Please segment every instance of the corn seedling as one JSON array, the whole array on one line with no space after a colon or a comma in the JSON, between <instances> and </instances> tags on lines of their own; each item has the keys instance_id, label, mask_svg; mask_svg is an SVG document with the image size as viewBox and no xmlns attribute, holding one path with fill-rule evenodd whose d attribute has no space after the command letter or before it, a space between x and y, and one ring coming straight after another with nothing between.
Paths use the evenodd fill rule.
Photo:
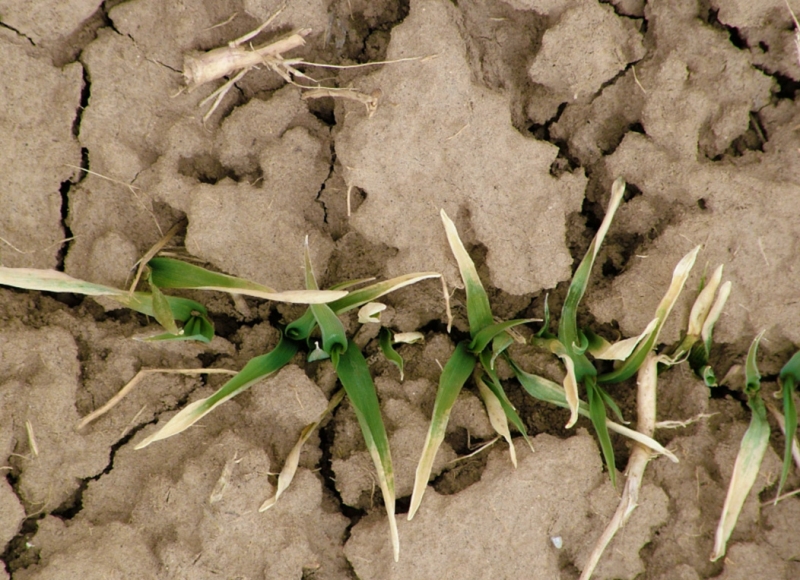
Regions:
<instances>
[{"instance_id":1,"label":"corn seedling","mask_svg":"<svg viewBox=\"0 0 800 580\"><path fill-rule=\"evenodd\" d=\"M251 359L240 372L209 397L193 402L170 419L161 429L138 444L137 449L182 432L218 406L286 366L297 352L314 342L318 345L309 358L330 358L343 388L343 393L335 395L325 413L315 422L304 429L297 444L287 459L278 480L276 494L261 506L262 511L272 506L290 483L296 470L302 444L346 393L354 409L368 450L375 466L390 524L390 532L395 560L399 559L399 541L394 513L394 478L388 438L381 416L376 390L363 354L346 334L339 316L369 303L395 290L428 278L437 278L440 274L430 272L406 275L347 292L341 289L361 282L343 284L332 290L319 290L306 243L305 258L305 272L306 290L291 293L293 299L303 298L310 306L302 316L285 327L278 345L270 352ZM163 258L155 258L149 263L155 282L163 287L234 291L252 296L263 297L276 294L272 289L228 276L209 272L199 267ZM365 315L369 318L380 308L370 307ZM313 339L315 331L319 333L319 340ZM279 293L284 299L289 293Z\"/></svg>"},{"instance_id":2,"label":"corn seedling","mask_svg":"<svg viewBox=\"0 0 800 580\"><path fill-rule=\"evenodd\" d=\"M442 371L430 426L417 470L408 518L412 519L418 508L427 485L436 453L443 440L450 412L460 391L471 375L484 401L492 426L509 444L512 463L516 464L514 447L509 428L510 421L530 444L524 424L506 395L495 369L496 358L501 357L507 361L523 388L536 398L571 410L570 427L580 414L590 416L598 431L603 430L610 450L609 428L640 442L657 453L664 454L677 461L674 455L648 436L634 431L607 419L603 399L590 395L589 405L580 400L577 393L578 380L591 380L595 386L596 371L583 353L590 345L584 333L579 336L575 321L576 309L588 281L588 276L599 246L624 192L624 183L618 180L614 185L611 208L573 281L565 306L558 338L546 333L549 312L545 312L545 326L534 342L545 346L563 359L568 371L563 388L551 381L526 372L509 356L507 349L514 342L513 327L535 321L528 318L495 323L485 290L479 278L474 264L460 240L454 224L442 210L441 214L448 241L457 262L466 293L467 312L471 340L460 342ZM643 337L624 343L621 356L628 356ZM656 320L648 326L650 334L659 326ZM610 347L611 353L620 351L619 347ZM599 412L596 404L599 399L601 407ZM613 454L609 463L613 467Z\"/></svg>"},{"instance_id":3,"label":"corn seedling","mask_svg":"<svg viewBox=\"0 0 800 580\"><path fill-rule=\"evenodd\" d=\"M656 311L656 316L642 335L648 336L639 346L636 352L645 351L644 361L637 371L637 431L644 436L653 437L657 424L657 379L659 368L668 368L685 360L705 330L708 341L702 341L706 358L698 362L707 368L707 353L710 346L710 337L715 323L730 291L730 282L723 285L719 295L715 298L721 279L722 267L717 268L709 283L702 289L691 310L687 335L670 356L657 354L654 348L664 321L671 311L684 285L700 248L696 247L685 256L675 268L670 286ZM653 451L638 443L633 446L626 470L627 479L618 508L603 533L598 540L581 574L581 580L589 580L608 545L617 533L627 522L637 506L646 466L653 457ZM610 348L602 344L602 353L607 354ZM635 351L631 359L636 359Z\"/></svg>"},{"instance_id":4,"label":"corn seedling","mask_svg":"<svg viewBox=\"0 0 800 580\"><path fill-rule=\"evenodd\" d=\"M57 271L0 267L0 284L27 289L54 292L70 292L93 296L106 296L132 309L154 317L167 331L148 340L193 339L209 342L213 336L213 327L205 307L192 300L164 295L162 289L212 290L265 299L310 305L305 314L285 328L278 344L272 351L254 358L212 395L189 405L178 413L159 430L136 445L138 449L183 431L221 404L281 369L309 342L316 328L321 336L321 351L331 359L342 385L354 408L369 452L374 462L390 521L391 535L395 560L399 558L399 543L394 515L394 480L388 438L382 420L376 391L364 356L346 335L338 316L371 302L395 290L425 279L439 277L438 273L411 274L363 287L348 293L343 289L363 282L345 283L331 290L319 290L314 276L306 243L305 260L306 290L279 292L273 288L169 258L152 257L144 270L150 293L132 292L80 280ZM330 406L319 420L304 429L296 447L287 459L279 480L277 493L261 507L265 510L275 503L291 481L297 466L301 446L323 419L340 401L344 394L337 394L332 398ZM82 426L104 413L127 392L128 388L107 405L85 419ZM176 321L183 323L183 328L178 328Z\"/></svg>"},{"instance_id":5,"label":"corn seedling","mask_svg":"<svg viewBox=\"0 0 800 580\"><path fill-rule=\"evenodd\" d=\"M163 295L155 284L150 281L150 293L129 291L84 281L55 270L47 270L0 267L0 285L38 291L72 293L90 296L105 296L133 310L154 318L166 329L166 333L151 337L145 340L197 340L208 343L213 336L214 328L203 305L195 301L183 298ZM176 322L181 322L185 325L179 331Z\"/></svg>"},{"instance_id":6,"label":"corn seedling","mask_svg":"<svg viewBox=\"0 0 800 580\"><path fill-rule=\"evenodd\" d=\"M514 341L506 331L514 326L533 321L530 319L521 319L505 322L495 323L486 293L473 262L459 238L455 225L442 209L441 216L449 244L456 259L465 288L471 341L460 342L442 371L433 410L433 415L416 473L408 519L412 519L420 504L428 482L436 454L443 440L450 413L459 393L471 375L475 380L488 411L492 426L508 441L512 460L516 465L516 457L508 426L510 420L530 445L524 424L506 395L495 370L495 359Z\"/></svg>"},{"instance_id":7,"label":"corn seedling","mask_svg":"<svg viewBox=\"0 0 800 580\"><path fill-rule=\"evenodd\" d=\"M725 555L727 542L735 526L747 496L754 484L769 442L770 428L767 420L765 406L760 393L760 376L756 361L758 346L763 335L763 330L753 341L747 355L745 367L745 393L747 397L747 403L751 410L751 420L740 445L722 512L715 536L714 549L710 560L715 561Z\"/></svg>"}]
</instances>

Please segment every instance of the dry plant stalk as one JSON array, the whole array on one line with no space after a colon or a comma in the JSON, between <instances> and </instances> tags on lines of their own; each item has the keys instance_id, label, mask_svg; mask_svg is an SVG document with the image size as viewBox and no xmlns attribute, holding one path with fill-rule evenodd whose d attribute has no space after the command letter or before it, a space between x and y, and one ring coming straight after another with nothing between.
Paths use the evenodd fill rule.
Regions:
<instances>
[{"instance_id":1,"label":"dry plant stalk","mask_svg":"<svg viewBox=\"0 0 800 580\"><path fill-rule=\"evenodd\" d=\"M304 90L303 99L327 97L355 100L364 104L370 117L374 114L382 93L377 89L368 94L353 88L337 88L301 85L295 82L294 78L303 78L315 84L319 83L297 69L298 65L336 69L355 68L408 61L419 60L418 56L389 61L374 62L352 65L333 65L308 62L300 58L288 59L283 56L287 52L305 45L305 39L313 31L309 28L299 29L273 42L254 47L245 44L263 31L282 12L283 7L256 29L222 47L197 55L186 55L184 59L184 79L189 91L207 83L226 77L230 77L223 85L214 91L200 103L201 108L213 100L211 107L203 118L204 123L213 114L232 87L252 69L259 66L264 66L281 76L287 83L295 85Z\"/></svg>"},{"instance_id":2,"label":"dry plant stalk","mask_svg":"<svg viewBox=\"0 0 800 580\"><path fill-rule=\"evenodd\" d=\"M321 88L307 89L303 94L301 98L305 100L316 98L330 97L335 98L342 98L360 102L365 105L369 117L371 118L377 109L378 103L382 93L380 89L375 89L369 94L361 92L352 88L332 88L322 87Z\"/></svg>"},{"instance_id":3,"label":"dry plant stalk","mask_svg":"<svg viewBox=\"0 0 800 580\"><path fill-rule=\"evenodd\" d=\"M637 505L645 468L654 454L650 449L639 443L634 443L626 471L627 479L620 502L614 515L596 544L580 576L580 580L589 580L606 548L619 530L626 524ZM654 434L656 422L657 365L660 357L652 350L638 371L637 380L637 431L652 438Z\"/></svg>"},{"instance_id":4,"label":"dry plant stalk","mask_svg":"<svg viewBox=\"0 0 800 580\"><path fill-rule=\"evenodd\" d=\"M224 369L173 369L159 368L161 369L142 369L115 395L106 404L92 412L81 420L76 427L77 430L81 430L89 424L106 413L117 404L140 382L147 376L156 373L193 375L202 374L228 374L235 375L236 371Z\"/></svg>"},{"instance_id":5,"label":"dry plant stalk","mask_svg":"<svg viewBox=\"0 0 800 580\"><path fill-rule=\"evenodd\" d=\"M254 48L248 48L241 46L257 35L277 17L279 10L263 24L249 33L233 41L226 46L211 50L198 56L187 55L184 59L184 79L190 91L204 84L230 75L237 71L235 75L201 102L201 107L213 99L213 104L203 118L204 122L210 117L230 90L245 74L258 65L263 65L279 74L288 82L293 83L291 75L302 77L306 76L291 65L303 62L299 60L285 61L282 54L304 45L305 39L312 31L308 28L298 30L274 42Z\"/></svg>"}]
</instances>

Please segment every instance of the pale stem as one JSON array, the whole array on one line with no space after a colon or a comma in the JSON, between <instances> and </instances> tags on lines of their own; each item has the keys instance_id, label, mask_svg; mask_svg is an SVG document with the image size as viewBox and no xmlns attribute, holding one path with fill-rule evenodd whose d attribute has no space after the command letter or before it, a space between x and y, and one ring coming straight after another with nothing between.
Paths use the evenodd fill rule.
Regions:
<instances>
[{"instance_id":1,"label":"pale stem","mask_svg":"<svg viewBox=\"0 0 800 580\"><path fill-rule=\"evenodd\" d=\"M76 427L77 430L81 430L89 424L106 413L117 404L140 382L148 375L157 373L194 375L199 374L227 374L236 375L237 371L222 369L142 369L115 395L104 405L83 418Z\"/></svg>"},{"instance_id":2,"label":"pale stem","mask_svg":"<svg viewBox=\"0 0 800 580\"><path fill-rule=\"evenodd\" d=\"M619 505L614 515L596 544L580 576L580 580L589 580L605 550L616 534L627 522L637 505L645 468L653 455L653 451L638 443L634 443L626 471L627 479ZM651 350L638 372L637 385L637 431L652 438L655 430L656 418L656 406L657 368L658 356Z\"/></svg>"}]
</instances>

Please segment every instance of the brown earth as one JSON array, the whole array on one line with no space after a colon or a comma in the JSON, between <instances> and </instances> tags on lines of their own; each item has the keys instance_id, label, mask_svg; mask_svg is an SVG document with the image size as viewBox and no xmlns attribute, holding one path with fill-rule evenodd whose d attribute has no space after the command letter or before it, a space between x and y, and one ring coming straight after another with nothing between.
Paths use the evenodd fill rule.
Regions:
<instances>
[{"instance_id":1,"label":"brown earth","mask_svg":"<svg viewBox=\"0 0 800 580\"><path fill-rule=\"evenodd\" d=\"M206 0L202 2L0 0L0 203L0 261L4 266L54 268L94 282L124 287L138 258L182 217L189 221L183 242L188 253L213 268L286 290L302 286L301 247L306 234L325 283L434 269L459 282L437 213L441 207L454 217L488 287L498 317L541 316L546 292L557 312L573 269L600 223L613 178L623 176L631 186L598 260L580 319L613 336L636 336L650 320L678 259L697 243L704 246L687 288L697 289L703 270L722 264L735 289L717 328L711 362L720 377L742 360L755 333L767 328L759 362L768 394L780 367L800 346L800 221L800 110L795 99L800 81L792 19L783 0L494 0L456 1L295 0L255 44L293 29L311 27L306 46L289 54L316 63L349 64L419 57L388 65L351 69L302 69L325 84L381 95L374 115L354 100L301 100L301 90L267 69L250 71L205 123L200 103L218 84L184 90L183 55L217 48L253 29L278 8L278 0ZM509 393L534 437L532 454L519 440L517 470L500 447L454 462L494 435L475 391L467 387L453 412L432 484L414 521L400 517L401 559L393 563L380 492L352 408L345 402L306 446L294 481L273 510L257 513L301 429L322 411L336 383L329 363L305 364L303 358L224 405L192 429L140 451L132 448L186 403L211 394L225 379L154 375L90 428L76 432L78 420L106 402L141 368L239 367L277 343L277 324L298 310L250 299L235 306L226 295L197 295L211 310L219 335L208 345L142 343L132 338L154 332L155 322L91 299L2 288L0 302L0 545L4 546L0 579L209 578L576 578L618 502L587 422L565 431L567 413L533 401L509 381ZM722 561L709 562L714 532L748 412L737 389L709 390L682 365L661 375L659 420L712 415L687 427L656 433L681 461L653 460L639 507L604 556L595 579L790 579L800 577L800 499L772 505L784 439L777 434ZM397 331L423 330L426 344L402 347L407 378L379 357L371 358L396 465L399 513L407 511L414 470L426 432L442 361L452 352L438 282L428 282L390 297L386 320ZM686 326L691 290L670 318L660 340L672 345ZM560 380L559 366L531 351L529 370ZM628 418L635 416L632 381L612 390ZM467 329L462 293L455 293L456 332ZM618 468L624 469L628 444L615 438ZM369 355L377 353L374 334L362 336ZM25 424L35 433L38 455L31 448Z\"/></svg>"}]
</instances>

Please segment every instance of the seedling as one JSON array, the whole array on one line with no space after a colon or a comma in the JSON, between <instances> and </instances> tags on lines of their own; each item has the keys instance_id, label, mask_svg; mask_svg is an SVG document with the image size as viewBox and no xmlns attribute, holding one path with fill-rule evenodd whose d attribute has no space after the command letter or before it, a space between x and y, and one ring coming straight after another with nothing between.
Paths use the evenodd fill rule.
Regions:
<instances>
[{"instance_id":1,"label":"seedling","mask_svg":"<svg viewBox=\"0 0 800 580\"><path fill-rule=\"evenodd\" d=\"M747 355L745 367L745 393L747 397L747 403L752 412L750 424L742 439L733 470L732 476L715 536L714 550L711 556L711 561L715 561L725 555L727 542L735 526L747 496L754 484L769 442L770 428L767 420L765 406L760 393L760 376L756 361L758 346L764 334L763 330L753 341Z\"/></svg>"},{"instance_id":2,"label":"seedling","mask_svg":"<svg viewBox=\"0 0 800 580\"><path fill-rule=\"evenodd\" d=\"M0 284L25 289L52 292L65 292L93 296L105 296L133 310L155 318L167 330L166 334L152 337L148 340L198 340L209 343L213 335L213 326L203 305L195 301L182 298L163 295L155 285L151 284L151 293L133 292L84 281L55 270L48 270L0 267ZM184 323L184 328L179 330L175 321Z\"/></svg>"},{"instance_id":3,"label":"seedling","mask_svg":"<svg viewBox=\"0 0 800 580\"><path fill-rule=\"evenodd\" d=\"M550 312L545 311L545 325L534 341L558 355L565 363L567 374L563 388L551 381L526 372L509 356L507 349L513 342L512 327L535 321L531 318L495 323L488 299L473 262L466 251L451 220L441 212L448 241L458 264L466 295L471 341L459 343L444 368L440 379L431 422L417 471L408 518L412 518L418 509L428 481L436 453L443 439L450 412L458 394L471 375L484 401L492 426L509 444L512 463L517 464L508 424L509 420L530 444L524 424L506 395L495 369L496 358L503 357L508 363L526 392L539 399L571 410L569 426L573 426L579 414L589 415L599 432L604 431L608 449L604 449L613 479L613 460L608 429L613 429L676 461L676 457L648 436L631 430L608 420L605 414L605 401L613 403L596 384L596 370L583 353L590 347L588 338L577 330L576 309L585 289L591 267L601 242L624 192L624 182L618 180L614 185L609 212L572 282L564 308L558 338L546 332ZM593 341L598 352L612 353L626 358L639 341L648 337L660 326L657 320L648 325L648 331L636 340L613 346L601 343L598 339ZM578 381L585 381L593 391L587 404L580 401L577 391Z\"/></svg>"},{"instance_id":4,"label":"seedling","mask_svg":"<svg viewBox=\"0 0 800 580\"><path fill-rule=\"evenodd\" d=\"M377 395L364 355L346 334L338 316L375 300L395 290L428 278L438 278L440 274L431 272L405 275L348 292L343 289L363 282L346 283L332 290L319 290L315 279L306 242L305 258L306 290L279 292L272 288L243 279L215 272L174 259L154 257L147 262L145 273L150 293L133 292L79 280L57 271L7 268L0 266L0 284L21 288L54 292L70 292L93 296L106 296L130 308L155 318L168 331L149 340L188 339L211 341L213 326L204 307L196 301L164 295L162 289L212 290L292 303L310 304L304 315L286 327L277 346L270 352L252 359L214 394L189 405L177 414L158 431L141 442L137 449L185 430L215 408L288 364L297 352L312 340L312 333L318 328L321 335L321 350L331 359L343 387L343 394L335 394L327 411L314 423L305 428L296 446L286 461L275 496L261 507L266 510L275 503L291 481L296 469L302 444L346 393L354 408L369 452L375 465L389 518L395 561L399 556L399 542L394 514L394 481L388 439L381 417ZM137 382L135 378L118 396L82 422L81 427L108 410ZM176 321L184 323L183 328L178 328ZM191 373L203 369L185 369Z\"/></svg>"},{"instance_id":5,"label":"seedling","mask_svg":"<svg viewBox=\"0 0 800 580\"><path fill-rule=\"evenodd\" d=\"M700 248L696 247L681 260L674 270L671 285L656 311L656 316L645 331L648 338L638 346L637 352L645 352L644 361L637 371L637 431L648 437L653 437L657 424L657 377L659 371L684 361L701 337L703 350L696 355L696 363L703 369L710 369L706 362L714 325L730 292L730 281L724 284L717 295L722 273L722 267L717 268L712 278L699 294L690 314L687 334L671 355L657 354L655 349L660 331L666 318L671 311L683 287ZM626 470L627 477L619 505L611 520L597 542L582 571L581 580L589 580L608 545L617 533L627 522L637 506L645 470L653 454L648 448L637 443L633 447ZM713 372L705 372L706 376L713 376ZM632 359L637 359L635 352Z\"/></svg>"},{"instance_id":6,"label":"seedling","mask_svg":"<svg viewBox=\"0 0 800 580\"><path fill-rule=\"evenodd\" d=\"M495 323L486 293L473 262L460 239L454 224L442 209L441 215L448 241L455 257L465 286L471 341L459 343L442 371L435 401L432 418L420 461L417 468L408 519L412 519L418 509L429 479L436 453L443 440L450 413L459 393L470 376L474 377L489 414L493 426L508 442L512 460L516 466L516 457L507 422L512 422L530 445L524 424L506 395L495 370L495 359L514 341L506 331L514 326L533 321L530 319L522 319L499 323Z\"/></svg>"},{"instance_id":7,"label":"seedling","mask_svg":"<svg viewBox=\"0 0 800 580\"><path fill-rule=\"evenodd\" d=\"M611 345L602 340L592 332L579 329L577 325L577 309L586 289L593 264L624 194L625 182L619 177L612 186L611 196L606 214L586 254L574 275L563 306L556 337L548 331L548 316L545 317L545 324L532 343L547 349L562 360L566 369L564 388L571 413L567 428L574 426L579 413L578 385L583 384L587 395L589 415L596 432L612 483L616 486L616 473L613 450L608 430L606 407L610 408L619 420L623 421L619 408L603 388L602 384L626 380L635 374L651 348L666 312L659 323L658 317L651 322L640 336ZM588 357L587 352L595 357L623 361L616 371L598 377L597 370Z\"/></svg>"},{"instance_id":8,"label":"seedling","mask_svg":"<svg viewBox=\"0 0 800 580\"><path fill-rule=\"evenodd\" d=\"M209 397L193 402L170 419L162 428L139 443L137 449L182 432L221 404L284 367L300 349L315 343L322 356L330 358L341 383L355 411L368 450L375 466L390 524L390 532L395 561L399 558L399 541L394 513L395 507L394 478L388 438L381 416L377 394L364 356L351 339L347 337L339 316L373 301L395 290L428 278L438 278L440 274L431 272L411 274L380 282L346 293L341 289L357 283L344 284L332 290L319 290L312 266L306 241L305 260L306 290L280 294L284 297L301 298L311 305L302 316L285 327L278 345L270 352L250 360L240 372ZM262 297L275 294L272 289L225 275L212 273L196 266L161 258L150 260L154 280L163 287L224 290ZM272 506L290 483L296 470L301 446L313 431L344 395L338 394L333 397L327 410L319 419L304 429L297 444L287 459L279 479L276 494L262 505L262 511ZM339 297L326 303L321 298ZM317 329L321 340L312 337Z\"/></svg>"}]
</instances>

